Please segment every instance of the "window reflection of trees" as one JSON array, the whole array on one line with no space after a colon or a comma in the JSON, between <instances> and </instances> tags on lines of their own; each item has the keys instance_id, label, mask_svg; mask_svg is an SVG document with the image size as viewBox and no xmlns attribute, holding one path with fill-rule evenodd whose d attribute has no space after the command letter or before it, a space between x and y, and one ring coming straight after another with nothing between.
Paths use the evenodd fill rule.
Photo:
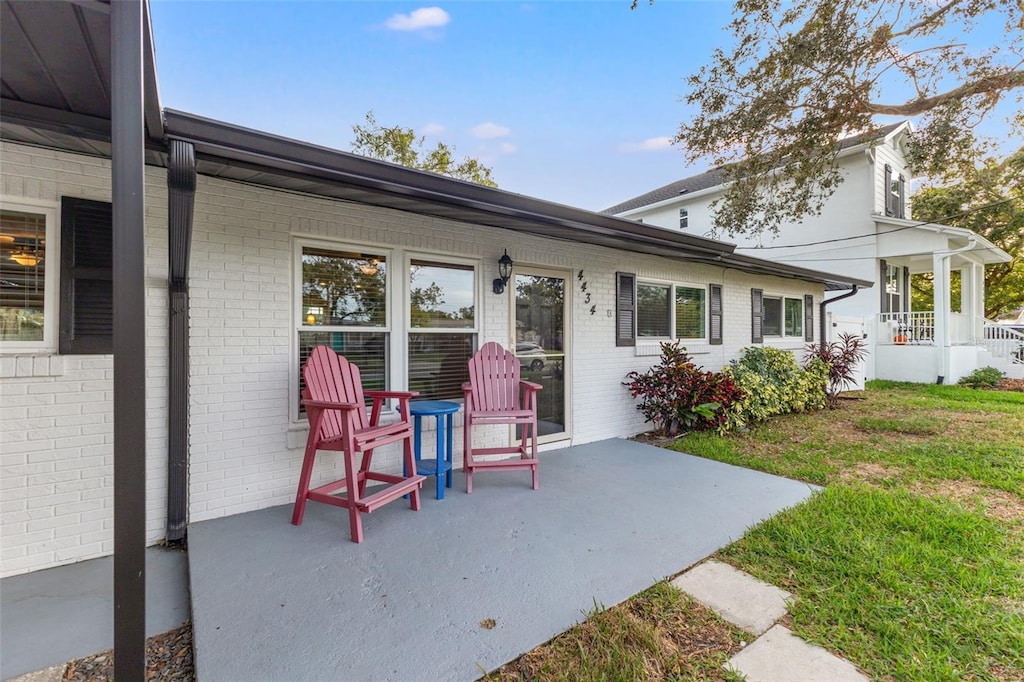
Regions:
<instances>
[{"instance_id":1,"label":"window reflection of trees","mask_svg":"<svg viewBox=\"0 0 1024 682\"><path fill-rule=\"evenodd\" d=\"M302 264L303 278L303 298L304 316L314 309L323 311L322 315L315 315L310 325L382 327L386 325L386 287L387 267L383 256L341 253L306 248L303 252Z\"/></svg>"}]
</instances>

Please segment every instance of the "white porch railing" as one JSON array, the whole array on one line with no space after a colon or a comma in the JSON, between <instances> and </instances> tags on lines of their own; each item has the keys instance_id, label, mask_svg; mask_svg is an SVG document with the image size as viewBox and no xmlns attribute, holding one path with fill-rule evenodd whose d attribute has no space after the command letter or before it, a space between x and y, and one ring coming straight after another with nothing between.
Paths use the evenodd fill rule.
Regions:
<instances>
[{"instance_id":1,"label":"white porch railing","mask_svg":"<svg viewBox=\"0 0 1024 682\"><path fill-rule=\"evenodd\" d=\"M1008 327L980 317L972 320L960 314L951 313L949 319L954 345L975 345L984 347L996 358L1006 359L1009 363L1024 365L1024 334ZM879 330L877 344L882 345L929 345L935 342L935 313L931 311L884 313L879 315Z\"/></svg>"},{"instance_id":2,"label":"white porch railing","mask_svg":"<svg viewBox=\"0 0 1024 682\"><path fill-rule=\"evenodd\" d=\"M994 357L1007 359L1013 364L1024 365L1024 334L1008 327L984 319L983 324L983 338L979 340L979 344L983 346L991 352Z\"/></svg>"},{"instance_id":3,"label":"white porch railing","mask_svg":"<svg viewBox=\"0 0 1024 682\"><path fill-rule=\"evenodd\" d=\"M935 315L933 311L883 313L879 315L879 332L877 341L878 345L930 344L934 342L935 334Z\"/></svg>"}]
</instances>

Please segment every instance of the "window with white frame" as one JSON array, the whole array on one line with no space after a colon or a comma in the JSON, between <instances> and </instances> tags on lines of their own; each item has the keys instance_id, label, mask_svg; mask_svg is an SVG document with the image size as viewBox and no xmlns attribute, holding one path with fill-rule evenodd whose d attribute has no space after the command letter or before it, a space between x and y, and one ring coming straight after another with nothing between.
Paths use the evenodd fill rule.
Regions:
<instances>
[{"instance_id":1,"label":"window with white frame","mask_svg":"<svg viewBox=\"0 0 1024 682\"><path fill-rule=\"evenodd\" d=\"M332 246L301 245L298 336L299 396L303 386L301 369L312 350L319 345L329 346L359 367L363 386L367 390L382 390L388 388L390 371L389 352L390 333L388 304L389 272L387 254Z\"/></svg>"},{"instance_id":2,"label":"window with white frame","mask_svg":"<svg viewBox=\"0 0 1024 682\"><path fill-rule=\"evenodd\" d=\"M28 351L53 350L55 346L57 319L56 291L59 260L56 256L56 206L40 206L13 201L4 200L0 206L0 341L5 351Z\"/></svg>"},{"instance_id":3,"label":"window with white frame","mask_svg":"<svg viewBox=\"0 0 1024 682\"><path fill-rule=\"evenodd\" d=\"M903 267L890 264L886 264L886 276L884 293L887 305L886 312L903 312L903 286L904 282L903 271Z\"/></svg>"},{"instance_id":4,"label":"window with white frame","mask_svg":"<svg viewBox=\"0 0 1024 682\"><path fill-rule=\"evenodd\" d=\"M688 208L679 208L679 225L680 229L686 229L688 226Z\"/></svg>"},{"instance_id":5,"label":"window with white frame","mask_svg":"<svg viewBox=\"0 0 1024 682\"><path fill-rule=\"evenodd\" d=\"M477 274L474 264L455 262L433 258L414 258L410 260L407 297L409 306L408 339L408 389L420 393L420 397L430 399L460 400L462 395L461 385L468 380L468 361L477 348Z\"/></svg>"},{"instance_id":6,"label":"window with white frame","mask_svg":"<svg viewBox=\"0 0 1024 682\"><path fill-rule=\"evenodd\" d=\"M803 303L802 299L765 295L763 299L763 336L768 337L774 337L787 338L792 337L803 338Z\"/></svg>"},{"instance_id":7,"label":"window with white frame","mask_svg":"<svg viewBox=\"0 0 1024 682\"><path fill-rule=\"evenodd\" d=\"M706 338L707 320L706 291L703 287L694 287L681 284L668 284L641 282L637 284L637 338L665 339L702 340Z\"/></svg>"}]
</instances>

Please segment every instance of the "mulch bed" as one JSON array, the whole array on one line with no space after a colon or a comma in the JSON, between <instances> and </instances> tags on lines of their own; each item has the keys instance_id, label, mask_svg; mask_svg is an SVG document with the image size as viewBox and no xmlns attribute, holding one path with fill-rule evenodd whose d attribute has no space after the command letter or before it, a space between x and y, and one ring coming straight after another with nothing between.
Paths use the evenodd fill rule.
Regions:
<instances>
[{"instance_id":1,"label":"mulch bed","mask_svg":"<svg viewBox=\"0 0 1024 682\"><path fill-rule=\"evenodd\" d=\"M178 628L148 639L146 650L146 680L173 682L194 682L195 674L192 647L192 626L190 620ZM66 665L62 679L77 682L86 682L114 679L113 660L113 649L104 652L72 661Z\"/></svg>"},{"instance_id":2,"label":"mulch bed","mask_svg":"<svg viewBox=\"0 0 1024 682\"><path fill-rule=\"evenodd\" d=\"M996 390L1020 392L1024 392L1024 379L1019 379L1003 378L995 388Z\"/></svg>"}]
</instances>

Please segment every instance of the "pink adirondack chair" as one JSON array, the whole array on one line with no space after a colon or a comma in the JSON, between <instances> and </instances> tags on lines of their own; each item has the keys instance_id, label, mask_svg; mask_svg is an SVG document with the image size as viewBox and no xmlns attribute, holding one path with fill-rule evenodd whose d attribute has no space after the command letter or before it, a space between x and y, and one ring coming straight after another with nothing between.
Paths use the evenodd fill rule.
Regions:
<instances>
[{"instance_id":1,"label":"pink adirondack chair","mask_svg":"<svg viewBox=\"0 0 1024 682\"><path fill-rule=\"evenodd\" d=\"M363 541L361 514L370 512L405 495L410 495L411 509L420 510L420 489L426 477L416 474L412 445L413 431L409 409L409 400L419 394L410 392L366 391L364 395L374 400L368 421L358 367L324 345L314 349L304 365L303 374L306 386L302 393L302 401L307 413L310 426L292 519L294 525L301 525L307 499L348 508L351 538L356 544ZM345 478L309 490L309 486L315 458L319 449L344 452ZM370 471L373 449L398 441L403 441L405 469L410 475L400 476ZM400 420L381 424L380 420L383 404L387 398L398 398ZM368 481L389 484L365 496ZM357 469L355 457L357 452L362 454L361 462Z\"/></svg>"},{"instance_id":2,"label":"pink adirondack chair","mask_svg":"<svg viewBox=\"0 0 1024 682\"><path fill-rule=\"evenodd\" d=\"M511 352L495 342L488 342L469 360L469 382L463 384L465 403L464 448L464 468L467 484L467 493L472 493L472 476L476 469L531 469L533 490L538 488L537 430L537 411L536 394L543 386L520 378L520 362ZM492 424L508 424L521 425L521 442L508 447L472 448L472 426ZM520 454L519 458L483 460L477 458L497 454Z\"/></svg>"}]
</instances>

